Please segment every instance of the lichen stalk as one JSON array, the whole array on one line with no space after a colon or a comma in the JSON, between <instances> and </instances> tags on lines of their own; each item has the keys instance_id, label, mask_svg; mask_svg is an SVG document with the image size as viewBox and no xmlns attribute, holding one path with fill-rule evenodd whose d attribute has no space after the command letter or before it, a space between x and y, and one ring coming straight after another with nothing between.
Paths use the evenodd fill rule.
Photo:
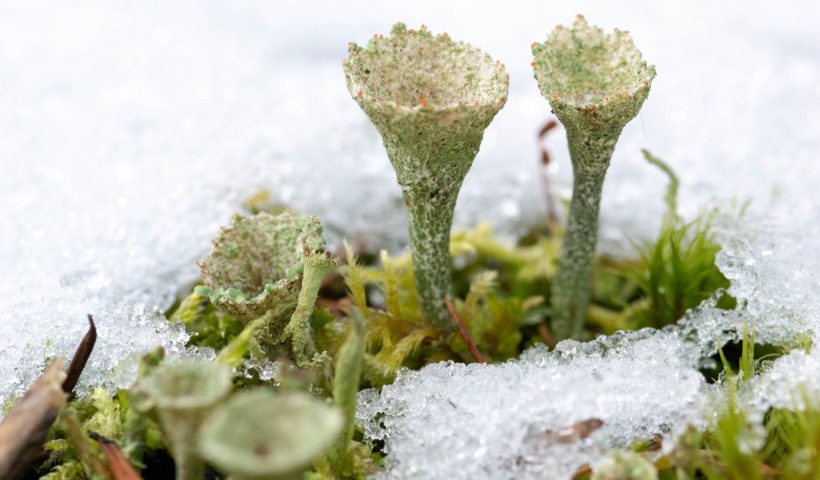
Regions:
<instances>
[{"instance_id":1,"label":"lichen stalk","mask_svg":"<svg viewBox=\"0 0 820 480\"><path fill-rule=\"evenodd\" d=\"M576 138L582 136L581 132L572 133L568 131L568 137L572 137L569 143L574 175L573 193L558 265L551 292L551 301L553 314L552 331L560 338L566 338L578 335L586 319L586 310L590 302L591 293L590 289L597 238L597 230L600 204L605 176L618 135L599 138Z\"/></svg>"},{"instance_id":2,"label":"lichen stalk","mask_svg":"<svg viewBox=\"0 0 820 480\"><path fill-rule=\"evenodd\" d=\"M451 262L449 252L451 227L458 193L464 178L472 162L472 158L451 162L452 167L461 166L465 167L460 169L454 168L419 178L406 174L400 181L408 213L409 231L414 277L422 304L432 323L439 327L450 327L451 321L446 309L445 298L450 292L451 284ZM411 162L422 163L422 161L405 157L400 160L393 161L394 165ZM387 148L395 152L396 148Z\"/></svg>"},{"instance_id":3,"label":"lichen stalk","mask_svg":"<svg viewBox=\"0 0 820 480\"><path fill-rule=\"evenodd\" d=\"M351 322L350 332L338 353L333 384L333 399L335 404L344 416L344 424L342 432L331 453L331 461L334 470L337 475L344 478L352 473L353 466L351 462L350 450L355 428L355 417L362 366L365 348L364 341L364 320L357 310L350 316Z\"/></svg>"},{"instance_id":4,"label":"lichen stalk","mask_svg":"<svg viewBox=\"0 0 820 480\"><path fill-rule=\"evenodd\" d=\"M284 334L291 339L294 358L299 366L305 365L310 361L308 357L316 353L310 333L309 321L315 305L322 282L329 272L338 265L338 260L331 257L328 252L313 252L306 249L301 288L297 301L297 306L288 324L285 328Z\"/></svg>"}]
</instances>

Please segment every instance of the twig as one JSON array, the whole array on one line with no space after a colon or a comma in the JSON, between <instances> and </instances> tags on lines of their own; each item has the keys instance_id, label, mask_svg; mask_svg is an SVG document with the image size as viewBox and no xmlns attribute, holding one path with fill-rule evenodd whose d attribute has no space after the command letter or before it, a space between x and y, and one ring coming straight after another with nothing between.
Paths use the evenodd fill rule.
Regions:
<instances>
[{"instance_id":1,"label":"twig","mask_svg":"<svg viewBox=\"0 0 820 480\"><path fill-rule=\"evenodd\" d=\"M50 363L43 374L33 383L25 395L0 424L0 479L14 479L23 474L34 459L38 458L42 452L42 447L51 426L66 402L67 394L60 388L64 377L62 367L64 362L61 357Z\"/></svg>"},{"instance_id":2,"label":"twig","mask_svg":"<svg viewBox=\"0 0 820 480\"><path fill-rule=\"evenodd\" d=\"M116 443L112 440L105 437L95 432L89 432L89 436L98 442L102 451L106 458L110 470L115 480L143 480L139 474L127 460Z\"/></svg>"},{"instance_id":3,"label":"twig","mask_svg":"<svg viewBox=\"0 0 820 480\"><path fill-rule=\"evenodd\" d=\"M575 479L579 478L592 472L592 469L590 464L584 464L575 471L572 478Z\"/></svg>"},{"instance_id":4,"label":"twig","mask_svg":"<svg viewBox=\"0 0 820 480\"><path fill-rule=\"evenodd\" d=\"M602 427L604 423L601 419L595 418L590 418L555 430L551 430L544 432L546 437L553 442L567 444L572 443L576 441L585 439L594 432Z\"/></svg>"},{"instance_id":5,"label":"twig","mask_svg":"<svg viewBox=\"0 0 820 480\"><path fill-rule=\"evenodd\" d=\"M445 303L449 312L455 323L462 337L466 342L471 354L476 362L481 363L486 363L478 349L468 330L466 328L460 317L458 315L448 295L445 298Z\"/></svg>"},{"instance_id":6,"label":"twig","mask_svg":"<svg viewBox=\"0 0 820 480\"><path fill-rule=\"evenodd\" d=\"M96 327L91 314L88 313L89 329L78 346L66 372L66 377L62 385L63 392L71 393L76 385L83 370L93 350L97 336Z\"/></svg>"},{"instance_id":7,"label":"twig","mask_svg":"<svg viewBox=\"0 0 820 480\"><path fill-rule=\"evenodd\" d=\"M65 360L59 358L50 363L43 374L33 383L25 395L0 424L0 479L13 479L23 474L29 466L44 459L45 453L42 447L51 426L64 406L68 395L74 388L82 372L93 349L96 339L96 329L91 314L88 318L90 327L77 349L65 374L61 371Z\"/></svg>"}]
</instances>

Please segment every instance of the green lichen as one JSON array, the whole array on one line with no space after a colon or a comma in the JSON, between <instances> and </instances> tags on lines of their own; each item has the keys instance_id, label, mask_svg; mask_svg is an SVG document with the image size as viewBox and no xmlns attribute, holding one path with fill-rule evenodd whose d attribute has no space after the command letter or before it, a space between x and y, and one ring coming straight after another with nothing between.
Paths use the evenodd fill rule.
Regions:
<instances>
[{"instance_id":1,"label":"green lichen","mask_svg":"<svg viewBox=\"0 0 820 480\"><path fill-rule=\"evenodd\" d=\"M325 245L320 221L315 216L304 216L291 212L285 212L277 216L261 213L248 217L236 214L228 227L224 227L213 242L213 248L209 255L199 262L204 286L194 290L198 295L208 297L214 305L246 323L273 309L276 319L287 319L295 309L299 293L306 251L313 252L323 251Z\"/></svg>"},{"instance_id":2,"label":"green lichen","mask_svg":"<svg viewBox=\"0 0 820 480\"><path fill-rule=\"evenodd\" d=\"M542 94L548 99L554 112L566 128L574 176L573 195L560 259L551 294L553 332L561 339L578 335L585 321L590 298L590 286L597 231L599 207L604 178L617 141L625 125L636 116L648 94L656 69L646 63L627 32L617 30L607 35L601 29L589 26L583 16L578 16L572 28L557 26L544 44L532 44L534 73Z\"/></svg>"},{"instance_id":3,"label":"green lichen","mask_svg":"<svg viewBox=\"0 0 820 480\"><path fill-rule=\"evenodd\" d=\"M509 81L503 65L469 44L453 41L448 35L433 35L423 27L419 30L408 30L404 24L396 24L389 37L375 36L365 48L350 43L348 58L343 62L349 92L371 120L381 135L403 193L409 216L409 228L416 285L429 321L442 329L452 326L443 301L450 291L449 237L458 191L479 150L484 131L506 101Z\"/></svg>"},{"instance_id":4,"label":"green lichen","mask_svg":"<svg viewBox=\"0 0 820 480\"><path fill-rule=\"evenodd\" d=\"M162 364L153 369L150 374L138 381L130 391L134 408L144 414L149 414L158 418L163 434L174 458L176 470L176 479L181 480L202 480L204 473L204 464L198 454L197 433L201 422L229 393L232 387L230 370L226 365L219 363L180 362L175 364Z\"/></svg>"},{"instance_id":5,"label":"green lichen","mask_svg":"<svg viewBox=\"0 0 820 480\"><path fill-rule=\"evenodd\" d=\"M199 435L200 452L209 462L238 480L275 480L301 478L301 474L310 466L311 462L325 451L341 432L343 422L341 413L335 408L302 392L275 393L270 389L260 388L252 391L237 393L205 420Z\"/></svg>"},{"instance_id":6,"label":"green lichen","mask_svg":"<svg viewBox=\"0 0 820 480\"><path fill-rule=\"evenodd\" d=\"M223 358L230 356L234 364L247 351L251 333L258 335L262 344L276 348L289 343L293 358L301 366L307 366L316 353L311 335L309 321L323 279L338 263L326 250L319 218L287 211L275 216L263 212L250 217L234 215L230 226L224 228L214 241L211 253L199 263L202 271L204 287L196 287L193 295L187 299L173 315L182 319L188 325L202 327L205 333L212 337L225 332L212 330L213 323L224 324L226 328L234 326L233 318L246 324L245 328L232 332L230 337L217 338L218 345L207 345L214 347L226 345L233 337L244 335ZM196 301L205 296L224 316L209 313L208 307Z\"/></svg>"},{"instance_id":7,"label":"green lichen","mask_svg":"<svg viewBox=\"0 0 820 480\"><path fill-rule=\"evenodd\" d=\"M284 330L284 335L291 340L294 357L298 365L307 365L309 357L314 355L316 351L310 332L310 317L313 312L319 290L324 279L338 264L338 260L331 257L329 253L310 251L306 250L301 286L296 308L288 324Z\"/></svg>"}]
</instances>

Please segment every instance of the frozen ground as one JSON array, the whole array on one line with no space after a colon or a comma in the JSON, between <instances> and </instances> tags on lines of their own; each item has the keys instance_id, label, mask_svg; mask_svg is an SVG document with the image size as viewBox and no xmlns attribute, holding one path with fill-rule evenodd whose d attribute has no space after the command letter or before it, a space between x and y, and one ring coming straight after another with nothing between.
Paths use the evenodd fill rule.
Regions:
<instances>
[{"instance_id":1,"label":"frozen ground","mask_svg":"<svg viewBox=\"0 0 820 480\"><path fill-rule=\"evenodd\" d=\"M23 391L47 356L70 353L85 331L84 314L95 313L101 338L83 382L115 381L109 374L121 358L158 344L182 353L186 335L159 314L197 276L194 261L207 251L210 237L248 195L267 188L275 200L323 217L333 238L367 239L371 247L401 247L405 233L400 194L375 132L346 91L340 65L348 41L364 42L399 19L470 41L505 63L511 76L510 100L491 127L460 197L456 222L466 226L486 218L511 236L542 217L544 204L538 178L535 133L550 111L532 79L528 45L580 12L598 26L627 28L659 73L642 114L625 130L605 188L602 235L606 249L623 253L627 240L651 235L657 228L664 178L640 159L639 149L646 146L670 162L682 179L681 204L688 216L711 204L753 199L747 224L727 230L723 267L749 305L718 322L708 308L693 314L692 325L705 318L715 329L702 328L699 341L684 341L697 331L662 333L672 338L662 354L688 351L692 355L665 365L692 383L649 382L637 374L618 388L610 374L646 367L631 341L609 354L619 360L602 366L595 347L564 360L533 351L520 363L488 368L439 366L405 377L375 404L404 406L413 388L439 383L458 406L470 399L469 379L497 379L514 370L520 379L559 374L562 380L540 392L522 386L521 395L540 395L544 429L560 427L565 391L578 388L576 406L593 397L597 403L572 415L605 415L609 425L589 438L589 448L572 461L592 458L601 446L626 441L613 435L615 426L624 425L624 435L640 435L635 403L676 392L646 420L645 429L666 429L696 410L705 393L690 375L702 346L713 344L716 332L746 319L768 334L809 328L817 320L819 204L820 45L817 7L796 0L755 8L747 2L693 2L660 8L656 2L513 2L421 1L390 4L247 1L55 2L11 0L0 3L0 402ZM412 468L426 469L423 457L402 457L402 442L418 425L395 414L392 476L412 476ZM548 141L557 162L554 174L565 191L570 172L561 132ZM506 424L502 416L465 431L460 412L450 429L471 438L496 434L492 426ZM497 465L488 453L481 462L457 454L449 465ZM491 396L481 403L501 415L514 408ZM790 361L817 366L817 354L787 356ZM609 387L619 395L595 396ZM519 412L509 423L524 421Z\"/></svg>"}]
</instances>

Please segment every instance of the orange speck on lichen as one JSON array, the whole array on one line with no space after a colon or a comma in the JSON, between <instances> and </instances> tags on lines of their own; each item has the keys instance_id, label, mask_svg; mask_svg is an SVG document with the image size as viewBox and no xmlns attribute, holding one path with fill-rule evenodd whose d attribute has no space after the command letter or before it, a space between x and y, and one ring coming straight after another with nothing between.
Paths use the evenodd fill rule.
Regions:
<instances>
[{"instance_id":1,"label":"orange speck on lichen","mask_svg":"<svg viewBox=\"0 0 820 480\"><path fill-rule=\"evenodd\" d=\"M358 97L361 98L363 97L363 91L361 90L359 90L357 94Z\"/></svg>"},{"instance_id":2,"label":"orange speck on lichen","mask_svg":"<svg viewBox=\"0 0 820 480\"><path fill-rule=\"evenodd\" d=\"M532 63L531 61L531 65L534 69L537 65L535 61L533 61Z\"/></svg>"},{"instance_id":3,"label":"orange speck on lichen","mask_svg":"<svg viewBox=\"0 0 820 480\"><path fill-rule=\"evenodd\" d=\"M427 108L428 106L428 104L425 98L424 97L420 97L418 102L421 107Z\"/></svg>"}]
</instances>

